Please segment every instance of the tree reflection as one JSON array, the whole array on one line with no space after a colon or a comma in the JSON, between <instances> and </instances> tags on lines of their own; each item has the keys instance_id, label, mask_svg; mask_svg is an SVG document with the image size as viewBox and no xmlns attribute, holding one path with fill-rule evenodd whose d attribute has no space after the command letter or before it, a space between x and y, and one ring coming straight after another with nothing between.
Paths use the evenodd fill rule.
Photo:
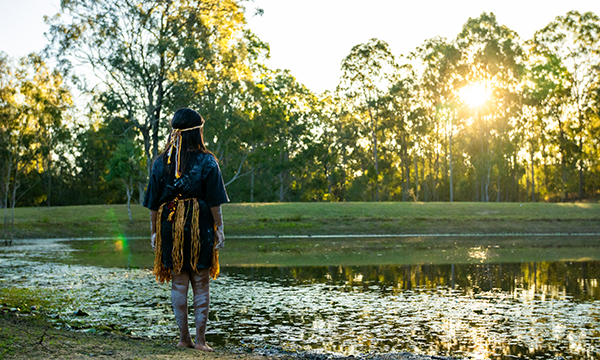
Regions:
<instances>
[{"instance_id":1,"label":"tree reflection","mask_svg":"<svg viewBox=\"0 0 600 360\"><path fill-rule=\"evenodd\" d=\"M369 266L317 266L295 267L227 267L223 269L224 273L246 276L252 280L275 282L292 285L321 283L340 287L345 291L370 291L370 289L385 293L396 293L409 290L428 289L439 287L455 289L474 296L481 292L498 291L510 293L516 296L541 297L545 299L553 299L569 296L579 300L600 300L600 289L597 285L600 274L600 262L544 262L492 264L399 265Z\"/></svg>"}]
</instances>

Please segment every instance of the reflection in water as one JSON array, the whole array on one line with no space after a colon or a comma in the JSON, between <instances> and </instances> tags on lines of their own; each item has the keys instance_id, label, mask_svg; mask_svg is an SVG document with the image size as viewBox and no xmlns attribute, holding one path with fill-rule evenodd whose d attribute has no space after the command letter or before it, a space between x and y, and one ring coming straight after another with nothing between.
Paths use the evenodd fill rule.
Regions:
<instances>
[{"instance_id":1,"label":"reflection in water","mask_svg":"<svg viewBox=\"0 0 600 360\"><path fill-rule=\"evenodd\" d=\"M242 340L282 344L280 337L291 339L286 344L303 344L337 352L399 351L404 350L446 355L462 355L492 357L509 354L528 357L570 355L583 358L599 356L600 316L600 293L597 282L600 277L600 262L576 263L538 263L455 265L271 268L225 268L230 278L245 280L250 284L263 281L263 292L248 289L244 282L237 284L242 290L234 295L244 305L233 311L231 318L220 316L224 331L236 325L236 319L261 319L245 331L247 337ZM216 299L217 307L229 307L232 299ZM270 303L273 298L284 303Z\"/></svg>"},{"instance_id":2,"label":"reflection in water","mask_svg":"<svg viewBox=\"0 0 600 360\"><path fill-rule=\"evenodd\" d=\"M337 286L343 291L356 291L361 288L366 291L375 289L382 294L402 292L406 290L439 288L450 289L459 289L466 294L475 295L488 292L502 292L520 296L539 297L543 299L561 299L567 297L571 299L592 301L600 299L600 289L597 285L600 278L600 262L535 262L533 263L421 265L379 266L340 266L318 267L228 267L224 269L225 273L244 279L264 281L292 286L311 284L327 284Z\"/></svg>"},{"instance_id":3,"label":"reflection in water","mask_svg":"<svg viewBox=\"0 0 600 360\"><path fill-rule=\"evenodd\" d=\"M564 356L575 359L600 357L600 291L598 285L600 262L540 262L528 263L376 266L286 267L228 267L223 269L223 276L213 282L208 338L217 345L246 346L275 346L288 349L302 349L349 354L375 352L409 351L417 353L492 358L511 355L527 358ZM24 244L19 247L0 251L0 286L38 287L63 290L77 302L60 310L61 319L67 319L72 327L79 329L104 326L142 336L176 336L177 331L170 305L169 285L156 285L150 271L35 262L28 254L46 254L50 259L68 253L69 246ZM83 319L72 315L80 307L91 315Z\"/></svg>"}]
</instances>

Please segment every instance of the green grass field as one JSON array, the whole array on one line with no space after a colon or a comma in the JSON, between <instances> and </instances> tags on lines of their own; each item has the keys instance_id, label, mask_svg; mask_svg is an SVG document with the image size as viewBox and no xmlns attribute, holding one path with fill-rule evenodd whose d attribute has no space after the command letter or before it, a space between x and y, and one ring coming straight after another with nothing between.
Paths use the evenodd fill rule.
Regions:
<instances>
[{"instance_id":1,"label":"green grass field","mask_svg":"<svg viewBox=\"0 0 600 360\"><path fill-rule=\"evenodd\" d=\"M600 204L580 203L420 203L286 203L228 204L223 206L226 234L230 236L261 235L378 234L493 233L600 233ZM55 238L120 236L131 237L149 235L149 211L141 206L132 206L133 222L128 222L126 205L92 205L88 206L15 208L14 238ZM0 224L0 237L4 233L3 224Z\"/></svg>"}]
</instances>

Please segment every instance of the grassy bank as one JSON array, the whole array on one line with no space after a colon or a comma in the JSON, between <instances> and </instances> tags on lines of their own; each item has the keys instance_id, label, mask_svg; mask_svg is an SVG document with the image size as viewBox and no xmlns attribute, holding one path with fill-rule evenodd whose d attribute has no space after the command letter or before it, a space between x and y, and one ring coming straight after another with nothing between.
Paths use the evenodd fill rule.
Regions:
<instances>
[{"instance_id":1,"label":"grassy bank","mask_svg":"<svg viewBox=\"0 0 600 360\"><path fill-rule=\"evenodd\" d=\"M43 316L29 316L25 317L21 314L4 313L0 315L0 359L88 359L92 358L109 359L205 359L209 360L216 359L230 360L235 359L282 359L278 357L262 356L250 354L237 354L217 349L215 353L201 353L195 350L176 347L174 341L133 338L108 332L99 333L77 332L57 329Z\"/></svg>"},{"instance_id":2,"label":"grassy bank","mask_svg":"<svg viewBox=\"0 0 600 360\"><path fill-rule=\"evenodd\" d=\"M227 235L304 235L327 234L419 234L452 233L600 233L600 204L568 203L564 204L532 203L389 203L286 203L228 204L223 206ZM148 210L138 205L132 206L133 221L129 222L125 205L92 205L86 206L19 208L15 209L14 238L27 238L99 237L104 236L149 236L149 219ZM5 231L0 223L0 235Z\"/></svg>"}]
</instances>

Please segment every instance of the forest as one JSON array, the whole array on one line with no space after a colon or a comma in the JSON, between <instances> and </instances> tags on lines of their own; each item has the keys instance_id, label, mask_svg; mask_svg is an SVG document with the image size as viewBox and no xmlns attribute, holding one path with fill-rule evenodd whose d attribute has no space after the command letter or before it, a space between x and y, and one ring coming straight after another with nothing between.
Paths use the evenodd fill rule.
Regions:
<instances>
[{"instance_id":1,"label":"forest","mask_svg":"<svg viewBox=\"0 0 600 360\"><path fill-rule=\"evenodd\" d=\"M62 0L60 12L45 18L50 27L46 50L17 60L0 53L0 191L2 207L141 203L152 161L163 151L173 112L182 107L197 109L206 120L204 131L207 146L217 158L232 202L385 201L559 202L598 201L600 188L600 19L596 14L572 11L558 16L530 39L523 39L488 12L467 20L454 39L431 38L408 54L394 54L383 38L355 45L341 62L341 75L337 88L318 94L297 81L290 71L266 67L270 46L257 37L246 24L245 2L236 0L152 0L139 3L120 0Z\"/></svg>"}]
</instances>

